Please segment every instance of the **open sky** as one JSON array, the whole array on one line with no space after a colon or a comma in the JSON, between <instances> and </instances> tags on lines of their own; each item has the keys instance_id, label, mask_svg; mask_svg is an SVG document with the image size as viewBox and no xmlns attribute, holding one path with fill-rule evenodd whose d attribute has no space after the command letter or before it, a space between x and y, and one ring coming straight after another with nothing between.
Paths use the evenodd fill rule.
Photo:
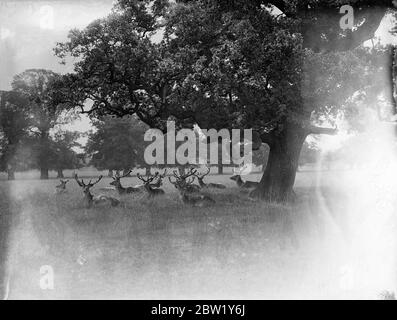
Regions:
<instances>
[{"instance_id":1,"label":"open sky","mask_svg":"<svg viewBox=\"0 0 397 320\"><path fill-rule=\"evenodd\" d=\"M29 1L19 0L0 0L0 90L9 90L13 76L27 69L37 68L50 69L60 73L72 72L72 65L61 65L58 58L54 56L53 49L56 43L67 40L68 30L75 28L83 28L95 19L103 17L110 13L114 0L55 0L49 1L33 0ZM88 117L82 117L82 119L70 125L67 129L85 131L90 128Z\"/></svg>"},{"instance_id":2,"label":"open sky","mask_svg":"<svg viewBox=\"0 0 397 320\"><path fill-rule=\"evenodd\" d=\"M61 73L71 71L71 66L62 66L54 55L52 50L57 42L66 41L68 31L73 28L82 28L95 19L105 16L110 12L113 0L86 1L72 0L32 1L7 1L1 0L0 5L0 90L8 90L13 76L29 68L40 68L51 69Z\"/></svg>"}]
</instances>

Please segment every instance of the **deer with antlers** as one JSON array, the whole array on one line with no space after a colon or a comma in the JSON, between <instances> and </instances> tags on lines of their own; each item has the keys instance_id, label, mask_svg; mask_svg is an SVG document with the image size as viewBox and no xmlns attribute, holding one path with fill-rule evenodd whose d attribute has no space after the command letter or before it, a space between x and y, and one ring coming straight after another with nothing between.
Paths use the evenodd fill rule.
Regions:
<instances>
[{"instance_id":1,"label":"deer with antlers","mask_svg":"<svg viewBox=\"0 0 397 320\"><path fill-rule=\"evenodd\" d=\"M210 169L207 165L207 172L203 174L201 173L197 173L195 174L198 180L199 184L201 188L210 188L221 189L225 189L226 187L225 185L217 183L206 183L203 181L204 177L208 175L210 173Z\"/></svg>"},{"instance_id":2,"label":"deer with antlers","mask_svg":"<svg viewBox=\"0 0 397 320\"><path fill-rule=\"evenodd\" d=\"M157 196L163 195L165 193L163 189L157 188L153 188L151 184L152 183L154 179L158 178L159 173L157 172L156 171L155 175L150 175L145 178L138 173L137 174L138 179L139 179L144 182L144 187L148 194L149 198L153 198Z\"/></svg>"},{"instance_id":3,"label":"deer with antlers","mask_svg":"<svg viewBox=\"0 0 397 320\"><path fill-rule=\"evenodd\" d=\"M193 168L190 168L188 172L183 174L178 173L177 169L173 171L173 174L176 180L174 181L178 182L178 184L183 186L187 193L193 193L200 192L201 188L197 185L193 183L197 173L197 170ZM169 181L178 189L177 185L173 182L172 182L170 177L169 176ZM187 184L188 181L192 181L188 183Z\"/></svg>"},{"instance_id":4,"label":"deer with antlers","mask_svg":"<svg viewBox=\"0 0 397 320\"><path fill-rule=\"evenodd\" d=\"M188 175L178 176L174 171L175 181L172 181L171 177L169 177L169 181L177 188L180 193L180 197L183 203L194 206L199 207L210 205L215 203L215 200L208 196L200 193L196 191L192 192L191 188L195 179L196 175L195 176L196 171L190 170L190 172Z\"/></svg>"},{"instance_id":5,"label":"deer with antlers","mask_svg":"<svg viewBox=\"0 0 397 320\"><path fill-rule=\"evenodd\" d=\"M157 175L157 181L154 183L152 183L150 184L151 188L156 188L156 189L160 188L163 184L163 179L165 178L167 170L165 169L163 174L161 174L158 172L154 173Z\"/></svg>"},{"instance_id":6,"label":"deer with antlers","mask_svg":"<svg viewBox=\"0 0 397 320\"><path fill-rule=\"evenodd\" d=\"M55 190L56 194L61 194L67 192L66 185L69 181L70 180L66 180L60 179L60 184L56 186L55 185Z\"/></svg>"},{"instance_id":7,"label":"deer with antlers","mask_svg":"<svg viewBox=\"0 0 397 320\"><path fill-rule=\"evenodd\" d=\"M84 203L86 208L88 209L93 207L93 205L109 202L113 207L117 206L121 203L120 202L119 200L109 196L103 195L96 196L92 195L91 190L92 187L101 181L102 177L101 175L95 182L89 181L87 185L83 179L79 179L77 174L75 174L75 179L78 185L83 189L84 195Z\"/></svg>"},{"instance_id":8,"label":"deer with antlers","mask_svg":"<svg viewBox=\"0 0 397 320\"><path fill-rule=\"evenodd\" d=\"M123 195L128 194L139 192L141 191L141 188L139 186L127 187L123 187L121 184L121 179L127 176L129 176L132 171L133 170L129 170L127 173L120 176L118 172L117 172L115 176L112 176L112 179L115 180L111 182L110 185L114 186L119 194L119 195Z\"/></svg>"}]
</instances>

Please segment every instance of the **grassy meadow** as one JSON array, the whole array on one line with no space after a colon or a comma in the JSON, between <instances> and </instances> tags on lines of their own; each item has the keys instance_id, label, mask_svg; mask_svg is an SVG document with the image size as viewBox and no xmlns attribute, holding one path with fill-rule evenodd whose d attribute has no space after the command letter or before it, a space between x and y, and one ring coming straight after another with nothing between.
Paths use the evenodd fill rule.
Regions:
<instances>
[{"instance_id":1,"label":"grassy meadow","mask_svg":"<svg viewBox=\"0 0 397 320\"><path fill-rule=\"evenodd\" d=\"M12 221L11 235L8 241L7 267L9 283L9 299L225 299L332 298L367 297L353 290L342 288L340 282L344 255L335 251L336 247L343 248L346 244L336 220L322 214L321 203L317 200L318 172L298 171L296 185L297 201L290 205L284 205L252 201L229 179L231 174L206 176L206 182L225 183L227 189L206 191L217 201L212 207L195 208L182 204L174 187L165 178L163 188L166 193L161 199L149 200L144 193L119 197L114 190L105 191L112 179L105 178L91 190L93 194L110 194L121 199L121 206L113 208L106 204L85 210L81 202L83 194L75 181L70 179L67 193L58 195L54 192L59 180L32 180L0 181L2 212L11 211ZM335 186L339 176L332 172L322 172L321 187L327 191L326 201L331 204L341 197ZM54 269L54 288L46 291L40 288L40 269L45 264ZM122 179L123 186L139 184L139 180L133 177ZM244 178L257 181L261 175L256 174ZM344 211L340 206L335 211Z\"/></svg>"}]
</instances>

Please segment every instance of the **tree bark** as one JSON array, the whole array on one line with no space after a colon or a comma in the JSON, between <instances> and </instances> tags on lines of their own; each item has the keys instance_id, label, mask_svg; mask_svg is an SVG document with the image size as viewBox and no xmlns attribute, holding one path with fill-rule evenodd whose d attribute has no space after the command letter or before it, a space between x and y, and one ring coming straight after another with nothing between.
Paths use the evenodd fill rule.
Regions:
<instances>
[{"instance_id":1,"label":"tree bark","mask_svg":"<svg viewBox=\"0 0 397 320\"><path fill-rule=\"evenodd\" d=\"M40 178L42 180L47 180L49 177L50 146L49 135L49 129L45 128L46 129L41 129L40 140L40 150L39 159L40 173L41 171Z\"/></svg>"},{"instance_id":2,"label":"tree bark","mask_svg":"<svg viewBox=\"0 0 397 320\"><path fill-rule=\"evenodd\" d=\"M337 133L337 129L316 127L317 126L309 126L303 127L297 124L287 123L282 124L281 128L277 129L276 133L265 134L261 135L261 140L269 146L269 154L264 172L258 188L251 192L250 196L254 198L259 198L270 201L279 202L287 202L293 199L295 195L293 188L299 163L299 159L302 147L307 135L312 134L324 134L333 135Z\"/></svg>"},{"instance_id":3,"label":"tree bark","mask_svg":"<svg viewBox=\"0 0 397 320\"><path fill-rule=\"evenodd\" d=\"M13 168L8 168L7 170L8 180L15 180L15 169Z\"/></svg>"},{"instance_id":4,"label":"tree bark","mask_svg":"<svg viewBox=\"0 0 397 320\"><path fill-rule=\"evenodd\" d=\"M113 177L113 170L109 169L108 172L108 177Z\"/></svg>"},{"instance_id":5,"label":"tree bark","mask_svg":"<svg viewBox=\"0 0 397 320\"><path fill-rule=\"evenodd\" d=\"M62 179L64 178L63 170L62 169L58 169L57 172L57 178Z\"/></svg>"},{"instance_id":6,"label":"tree bark","mask_svg":"<svg viewBox=\"0 0 397 320\"><path fill-rule=\"evenodd\" d=\"M291 124L286 124L281 132L273 135L271 142L267 140L270 148L266 166L258 188L250 193L250 197L259 198L270 201L279 202L286 202L291 200L294 194L293 190L298 164L301 149L308 133L308 131L297 125Z\"/></svg>"},{"instance_id":7,"label":"tree bark","mask_svg":"<svg viewBox=\"0 0 397 320\"><path fill-rule=\"evenodd\" d=\"M49 169L47 168L40 168L40 173L41 171L40 178L41 180L45 180L49 179Z\"/></svg>"},{"instance_id":8,"label":"tree bark","mask_svg":"<svg viewBox=\"0 0 397 320\"><path fill-rule=\"evenodd\" d=\"M222 163L218 164L218 174L219 174L223 175L224 173L224 169L222 164L220 164Z\"/></svg>"},{"instance_id":9,"label":"tree bark","mask_svg":"<svg viewBox=\"0 0 397 320\"><path fill-rule=\"evenodd\" d=\"M145 175L148 176L152 173L151 172L150 167L145 167Z\"/></svg>"}]
</instances>

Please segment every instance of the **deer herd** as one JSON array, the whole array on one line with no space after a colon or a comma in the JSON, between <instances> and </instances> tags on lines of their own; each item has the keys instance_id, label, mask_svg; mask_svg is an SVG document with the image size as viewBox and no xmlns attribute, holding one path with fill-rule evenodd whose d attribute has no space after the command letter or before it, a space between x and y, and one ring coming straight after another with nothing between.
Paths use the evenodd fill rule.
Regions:
<instances>
[{"instance_id":1,"label":"deer herd","mask_svg":"<svg viewBox=\"0 0 397 320\"><path fill-rule=\"evenodd\" d=\"M181 172L174 170L172 175L168 177L169 182L178 190L182 203L196 207L210 206L216 201L204 192L213 189L226 189L225 185L218 183L205 183L204 178L211 172L208 166L205 173L200 173L197 169L191 168L186 172ZM142 184L133 186L124 187L120 180L131 175L131 170L121 176L118 172L112 177L113 181L109 183L115 191L121 196L130 195L136 193L146 192L149 199L162 196L166 193L161 187L168 171L165 169L162 175L158 172L144 176L137 173L137 178L142 181ZM91 193L91 189L102 180L102 175L94 182L91 180L87 183L76 174L74 177L77 183L82 189L84 196L84 206L89 209L98 204L107 203L114 207L120 204L120 200L112 196L102 194L96 196ZM242 189L252 189L257 187L260 183L251 181L243 181L239 174L235 174L230 179L236 182L237 186ZM60 180L60 184L55 187L57 194L62 194L67 192L66 185L70 180ZM198 184L194 183L197 177Z\"/></svg>"}]
</instances>

